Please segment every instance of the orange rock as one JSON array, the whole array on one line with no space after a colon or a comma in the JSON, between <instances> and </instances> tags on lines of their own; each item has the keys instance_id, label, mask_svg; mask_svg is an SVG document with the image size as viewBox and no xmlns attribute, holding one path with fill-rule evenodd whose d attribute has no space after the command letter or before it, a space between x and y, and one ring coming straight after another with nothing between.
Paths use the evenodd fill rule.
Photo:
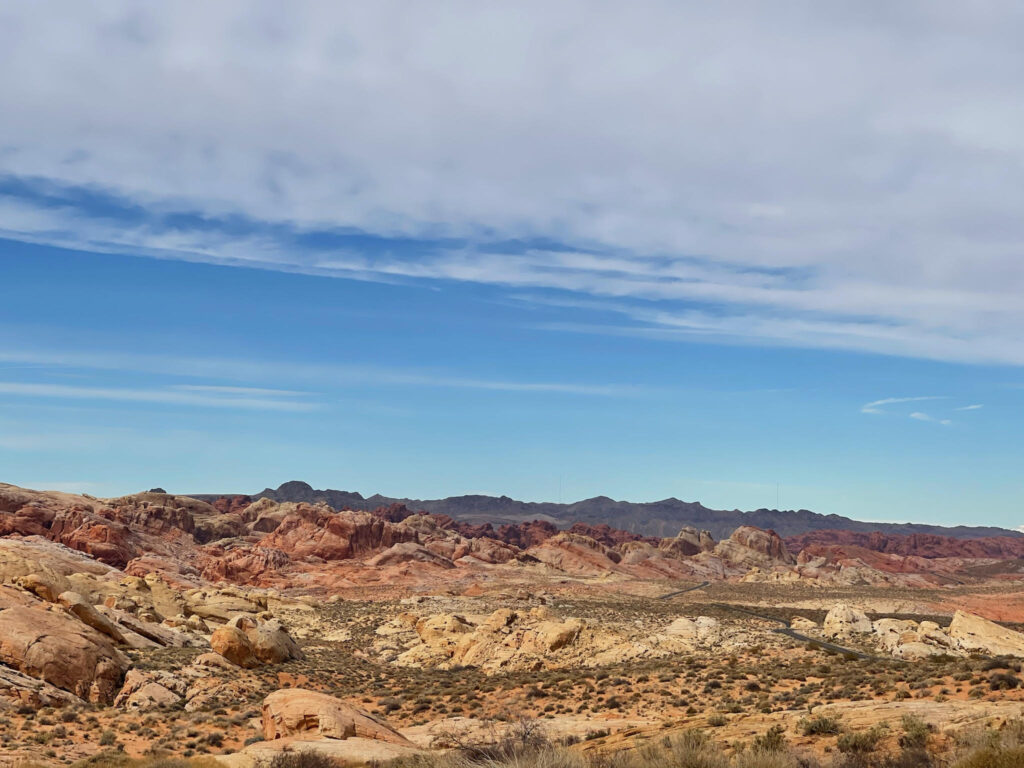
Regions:
<instances>
[{"instance_id":1,"label":"orange rock","mask_svg":"<svg viewBox=\"0 0 1024 768\"><path fill-rule=\"evenodd\" d=\"M277 690L264 700L262 711L262 723L264 739L271 740L295 736L334 739L346 739L355 737L378 740L409 747L415 746L383 720L326 694L299 688Z\"/></svg>"},{"instance_id":2,"label":"orange rock","mask_svg":"<svg viewBox=\"0 0 1024 768\"><path fill-rule=\"evenodd\" d=\"M0 662L90 701L107 704L111 703L121 686L121 680L129 666L129 661L113 645L109 639L66 613L38 606L9 608L0 612Z\"/></svg>"},{"instance_id":3,"label":"orange rock","mask_svg":"<svg viewBox=\"0 0 1024 768\"><path fill-rule=\"evenodd\" d=\"M234 664L244 668L254 668L260 665L248 636L238 628L230 626L225 626L217 629L211 636L210 643L213 650Z\"/></svg>"}]
</instances>

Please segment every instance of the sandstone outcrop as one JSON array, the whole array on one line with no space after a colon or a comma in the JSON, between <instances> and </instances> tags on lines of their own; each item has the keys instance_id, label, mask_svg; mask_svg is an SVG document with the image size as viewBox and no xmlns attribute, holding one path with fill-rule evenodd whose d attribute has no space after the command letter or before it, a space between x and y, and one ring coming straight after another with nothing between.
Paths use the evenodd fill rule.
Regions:
<instances>
[{"instance_id":1,"label":"sandstone outcrop","mask_svg":"<svg viewBox=\"0 0 1024 768\"><path fill-rule=\"evenodd\" d=\"M58 688L34 677L29 676L0 664L0 712L7 708L17 709L27 707L34 710L44 707L58 707L83 704L82 699L72 693Z\"/></svg>"},{"instance_id":2,"label":"sandstone outcrop","mask_svg":"<svg viewBox=\"0 0 1024 768\"><path fill-rule=\"evenodd\" d=\"M669 553L677 556L688 557L711 551L715 548L716 544L710 533L705 530L699 531L692 527L687 526L682 528L674 538L667 538L660 541L659 548L662 552Z\"/></svg>"},{"instance_id":3,"label":"sandstone outcrop","mask_svg":"<svg viewBox=\"0 0 1024 768\"><path fill-rule=\"evenodd\" d=\"M60 594L58 599L61 605L69 612L85 624L105 635L118 644L128 644L125 635L115 623L98 611L81 595L75 592L68 591Z\"/></svg>"},{"instance_id":4,"label":"sandstone outcrop","mask_svg":"<svg viewBox=\"0 0 1024 768\"><path fill-rule=\"evenodd\" d=\"M66 613L41 606L11 607L0 612L0 662L86 700L106 704L111 702L121 686L121 680L129 666L129 660L115 648L110 639Z\"/></svg>"},{"instance_id":5,"label":"sandstone outcrop","mask_svg":"<svg viewBox=\"0 0 1024 768\"><path fill-rule=\"evenodd\" d=\"M789 553L783 540L772 530L765 531L751 526L740 526L728 538L717 545L714 550L715 554L727 561L734 564L748 566L781 564L782 565L793 565L797 560Z\"/></svg>"},{"instance_id":6,"label":"sandstone outcrop","mask_svg":"<svg viewBox=\"0 0 1024 768\"><path fill-rule=\"evenodd\" d=\"M956 611L948 630L948 635L957 648L970 652L974 651L992 655L1000 655L1024 657L1024 634L1008 629L981 617L961 611Z\"/></svg>"},{"instance_id":7,"label":"sandstone outcrop","mask_svg":"<svg viewBox=\"0 0 1024 768\"><path fill-rule=\"evenodd\" d=\"M187 688L186 681L181 677L165 672L150 671L146 672L135 669L128 671L122 688L113 702L115 706L131 710L144 711L157 708L174 706L181 701Z\"/></svg>"},{"instance_id":8,"label":"sandstone outcrop","mask_svg":"<svg viewBox=\"0 0 1024 768\"><path fill-rule=\"evenodd\" d=\"M263 701L261 720L264 738L268 741L295 736L335 739L361 738L382 741L409 747L415 746L384 721L326 694L299 688L276 690Z\"/></svg>"},{"instance_id":9,"label":"sandstone outcrop","mask_svg":"<svg viewBox=\"0 0 1024 768\"><path fill-rule=\"evenodd\" d=\"M864 612L845 604L838 604L830 610L823 621L822 630L827 637L834 638L848 638L856 635L870 633L874 630L871 621Z\"/></svg>"}]
</instances>

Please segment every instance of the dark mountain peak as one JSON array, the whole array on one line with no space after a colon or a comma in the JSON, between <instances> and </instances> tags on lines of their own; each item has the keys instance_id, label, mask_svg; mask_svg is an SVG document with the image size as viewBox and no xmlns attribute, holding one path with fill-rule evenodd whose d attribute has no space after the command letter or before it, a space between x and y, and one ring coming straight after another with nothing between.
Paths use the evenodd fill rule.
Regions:
<instances>
[{"instance_id":1,"label":"dark mountain peak","mask_svg":"<svg viewBox=\"0 0 1024 768\"><path fill-rule=\"evenodd\" d=\"M304 481L294 480L283 483L276 489L277 493L286 494L311 494L315 492L312 486Z\"/></svg>"}]
</instances>

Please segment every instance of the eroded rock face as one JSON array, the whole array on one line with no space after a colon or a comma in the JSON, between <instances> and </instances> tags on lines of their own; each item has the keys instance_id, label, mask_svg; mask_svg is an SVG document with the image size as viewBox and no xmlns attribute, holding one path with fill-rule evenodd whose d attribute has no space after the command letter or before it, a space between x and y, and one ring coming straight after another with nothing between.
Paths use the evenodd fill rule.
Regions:
<instances>
[{"instance_id":1,"label":"eroded rock face","mask_svg":"<svg viewBox=\"0 0 1024 768\"><path fill-rule=\"evenodd\" d=\"M671 539L665 539L660 542L659 549L664 552L679 556L687 557L713 550L715 546L715 542L710 533L705 530L699 531L691 526L684 526L676 537Z\"/></svg>"},{"instance_id":2,"label":"eroded rock face","mask_svg":"<svg viewBox=\"0 0 1024 768\"><path fill-rule=\"evenodd\" d=\"M829 611L824 620L822 628L824 634L831 638L847 638L857 634L865 634L873 631L872 623L865 613L846 604L838 604Z\"/></svg>"},{"instance_id":3,"label":"eroded rock face","mask_svg":"<svg viewBox=\"0 0 1024 768\"><path fill-rule=\"evenodd\" d=\"M566 532L562 532L529 549L528 554L543 562L566 572L583 575L597 575L609 571L623 559L620 553L588 537Z\"/></svg>"},{"instance_id":4,"label":"eroded rock face","mask_svg":"<svg viewBox=\"0 0 1024 768\"><path fill-rule=\"evenodd\" d=\"M121 686L121 680L129 666L129 661L113 645L110 639L60 610L50 610L41 606L12 607L0 612L0 661L15 669L89 701L106 704L111 703Z\"/></svg>"},{"instance_id":5,"label":"eroded rock face","mask_svg":"<svg viewBox=\"0 0 1024 768\"><path fill-rule=\"evenodd\" d=\"M1002 655L1024 657L1024 634L1006 628L979 616L956 610L948 631L948 635L958 648L969 652L974 651L992 655Z\"/></svg>"},{"instance_id":6,"label":"eroded rock face","mask_svg":"<svg viewBox=\"0 0 1024 768\"><path fill-rule=\"evenodd\" d=\"M384 721L326 694L299 688L277 690L264 700L261 719L264 738L269 741L294 736L331 739L365 738L410 747L415 746Z\"/></svg>"},{"instance_id":7,"label":"eroded rock face","mask_svg":"<svg viewBox=\"0 0 1024 768\"><path fill-rule=\"evenodd\" d=\"M116 643L121 644L126 644L126 639L124 634L116 624L98 611L79 593L68 591L60 594L58 600L66 610L88 626L105 635Z\"/></svg>"},{"instance_id":8,"label":"eroded rock face","mask_svg":"<svg viewBox=\"0 0 1024 768\"><path fill-rule=\"evenodd\" d=\"M72 693L62 690L43 681L29 676L8 667L0 665L0 710L8 706L13 708L26 707L37 709L48 706L57 707L68 705L81 705L83 701Z\"/></svg>"}]
</instances>

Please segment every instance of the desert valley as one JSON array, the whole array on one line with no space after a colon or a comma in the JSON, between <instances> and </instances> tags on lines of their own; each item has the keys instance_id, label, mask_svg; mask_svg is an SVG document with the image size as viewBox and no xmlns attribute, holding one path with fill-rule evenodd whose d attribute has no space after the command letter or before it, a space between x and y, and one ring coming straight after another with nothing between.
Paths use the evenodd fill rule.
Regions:
<instances>
[{"instance_id":1,"label":"desert valley","mask_svg":"<svg viewBox=\"0 0 1024 768\"><path fill-rule=\"evenodd\" d=\"M0 766L143 766L174 759L227 768L273 765L496 763L542 752L557 764L794 765L976 765L978 750L1021 756L1024 737L1024 632L1024 538L1011 533L981 538L817 530L782 538L773 531L742 525L720 540L690 526L665 539L583 522L561 528L546 520L491 525L392 504L366 511L336 510L321 501L287 501L236 495L200 499L154 491L112 499L0 486Z\"/></svg>"}]
</instances>

